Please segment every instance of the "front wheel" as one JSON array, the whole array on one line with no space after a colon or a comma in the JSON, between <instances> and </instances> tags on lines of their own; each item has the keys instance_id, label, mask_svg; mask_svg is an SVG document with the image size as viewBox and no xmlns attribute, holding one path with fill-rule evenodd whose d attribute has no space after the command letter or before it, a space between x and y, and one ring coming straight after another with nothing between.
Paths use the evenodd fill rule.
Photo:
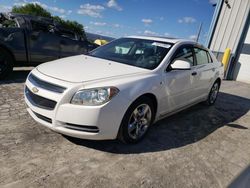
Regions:
<instances>
[{"instance_id":1,"label":"front wheel","mask_svg":"<svg viewBox=\"0 0 250 188\"><path fill-rule=\"evenodd\" d=\"M220 86L219 81L216 81L213 85L210 91L207 101L206 101L208 105L213 105L215 102L217 98L219 91Z\"/></svg>"},{"instance_id":2,"label":"front wheel","mask_svg":"<svg viewBox=\"0 0 250 188\"><path fill-rule=\"evenodd\" d=\"M119 140L120 140L125 143L136 143L142 139L146 134L151 124L153 123L155 114L154 106L152 102L149 98L145 97L143 97L137 100L130 106L125 114L121 124L118 136Z\"/></svg>"}]
</instances>

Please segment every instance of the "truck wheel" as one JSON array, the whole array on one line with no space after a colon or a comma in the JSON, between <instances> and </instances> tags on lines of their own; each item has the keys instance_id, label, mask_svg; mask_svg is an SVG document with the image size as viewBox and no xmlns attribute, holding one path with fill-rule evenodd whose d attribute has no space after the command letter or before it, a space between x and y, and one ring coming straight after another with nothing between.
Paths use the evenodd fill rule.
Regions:
<instances>
[{"instance_id":1,"label":"truck wheel","mask_svg":"<svg viewBox=\"0 0 250 188\"><path fill-rule=\"evenodd\" d=\"M132 104L128 109L123 118L118 135L118 139L125 143L136 143L142 139L146 134L150 126L153 122L154 121L155 111L154 106L152 102L149 98L145 97L141 97Z\"/></svg>"},{"instance_id":2,"label":"truck wheel","mask_svg":"<svg viewBox=\"0 0 250 188\"><path fill-rule=\"evenodd\" d=\"M13 70L13 66L14 60L10 53L4 49L2 48L0 48L0 79L2 79L8 76Z\"/></svg>"}]
</instances>

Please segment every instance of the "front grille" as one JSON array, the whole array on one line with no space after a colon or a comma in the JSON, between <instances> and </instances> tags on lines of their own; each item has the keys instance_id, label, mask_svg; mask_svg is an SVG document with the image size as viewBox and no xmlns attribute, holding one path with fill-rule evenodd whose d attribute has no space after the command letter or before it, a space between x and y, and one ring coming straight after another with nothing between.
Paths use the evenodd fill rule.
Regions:
<instances>
[{"instance_id":1,"label":"front grille","mask_svg":"<svg viewBox=\"0 0 250 188\"><path fill-rule=\"evenodd\" d=\"M38 78L32 74L30 74L28 78L28 79L32 84L36 86L44 89L47 90L58 93L62 93L67 89L64 87L60 86L50 83L49 83Z\"/></svg>"},{"instance_id":2,"label":"front grille","mask_svg":"<svg viewBox=\"0 0 250 188\"><path fill-rule=\"evenodd\" d=\"M49 122L47 123L52 123L52 119L37 113L33 111L32 111L38 118L43 120L44 121Z\"/></svg>"},{"instance_id":3,"label":"front grille","mask_svg":"<svg viewBox=\"0 0 250 188\"><path fill-rule=\"evenodd\" d=\"M36 95L29 90L27 86L25 88L25 94L27 98L31 104L40 108L46 109L49 110L53 110L55 107L57 103L58 102L48 99L47 99L43 97Z\"/></svg>"},{"instance_id":4,"label":"front grille","mask_svg":"<svg viewBox=\"0 0 250 188\"><path fill-rule=\"evenodd\" d=\"M79 125L68 123L67 122L65 128L71 129L74 130L88 132L93 133L97 133L99 132L99 128L95 126L93 126Z\"/></svg>"}]
</instances>

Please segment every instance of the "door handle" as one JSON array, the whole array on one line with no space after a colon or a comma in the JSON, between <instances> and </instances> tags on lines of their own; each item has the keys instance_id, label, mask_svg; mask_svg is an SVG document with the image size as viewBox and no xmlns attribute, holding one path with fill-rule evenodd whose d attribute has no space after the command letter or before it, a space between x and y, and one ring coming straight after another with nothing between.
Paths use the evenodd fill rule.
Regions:
<instances>
[{"instance_id":1,"label":"door handle","mask_svg":"<svg viewBox=\"0 0 250 188\"><path fill-rule=\"evenodd\" d=\"M191 76L192 75L193 76L197 75L197 72L192 72Z\"/></svg>"}]
</instances>

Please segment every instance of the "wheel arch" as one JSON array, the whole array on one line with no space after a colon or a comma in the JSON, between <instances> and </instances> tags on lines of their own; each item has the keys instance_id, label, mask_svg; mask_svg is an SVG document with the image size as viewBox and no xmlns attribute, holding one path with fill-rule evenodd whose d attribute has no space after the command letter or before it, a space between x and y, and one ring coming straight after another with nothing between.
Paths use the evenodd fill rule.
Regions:
<instances>
[{"instance_id":1,"label":"wheel arch","mask_svg":"<svg viewBox=\"0 0 250 188\"><path fill-rule=\"evenodd\" d=\"M139 96L129 104L126 112L125 113L121 123L118 130L117 137L117 138L121 140L122 142L127 143L126 140L123 135L123 129L122 122L124 121L124 117L126 117L127 112L131 107L133 105L139 100L143 99L143 98L145 99L146 98L152 101L154 110L153 123L156 116L158 105L157 99L155 95L151 93L144 93Z\"/></svg>"},{"instance_id":2,"label":"wheel arch","mask_svg":"<svg viewBox=\"0 0 250 188\"><path fill-rule=\"evenodd\" d=\"M221 86L221 78L219 77L214 81L217 82L219 83L219 86Z\"/></svg>"},{"instance_id":3,"label":"wheel arch","mask_svg":"<svg viewBox=\"0 0 250 188\"><path fill-rule=\"evenodd\" d=\"M9 48L2 44L0 44L0 49L2 49L6 51L10 54L13 59L13 65L16 61L16 59L13 53Z\"/></svg>"},{"instance_id":4,"label":"wheel arch","mask_svg":"<svg viewBox=\"0 0 250 188\"><path fill-rule=\"evenodd\" d=\"M157 114L158 102L157 97L152 93L145 93L141 95L134 100L133 101L129 106L129 107L136 101L144 97L145 97L149 98L152 102L154 107L155 112L155 116Z\"/></svg>"}]
</instances>

